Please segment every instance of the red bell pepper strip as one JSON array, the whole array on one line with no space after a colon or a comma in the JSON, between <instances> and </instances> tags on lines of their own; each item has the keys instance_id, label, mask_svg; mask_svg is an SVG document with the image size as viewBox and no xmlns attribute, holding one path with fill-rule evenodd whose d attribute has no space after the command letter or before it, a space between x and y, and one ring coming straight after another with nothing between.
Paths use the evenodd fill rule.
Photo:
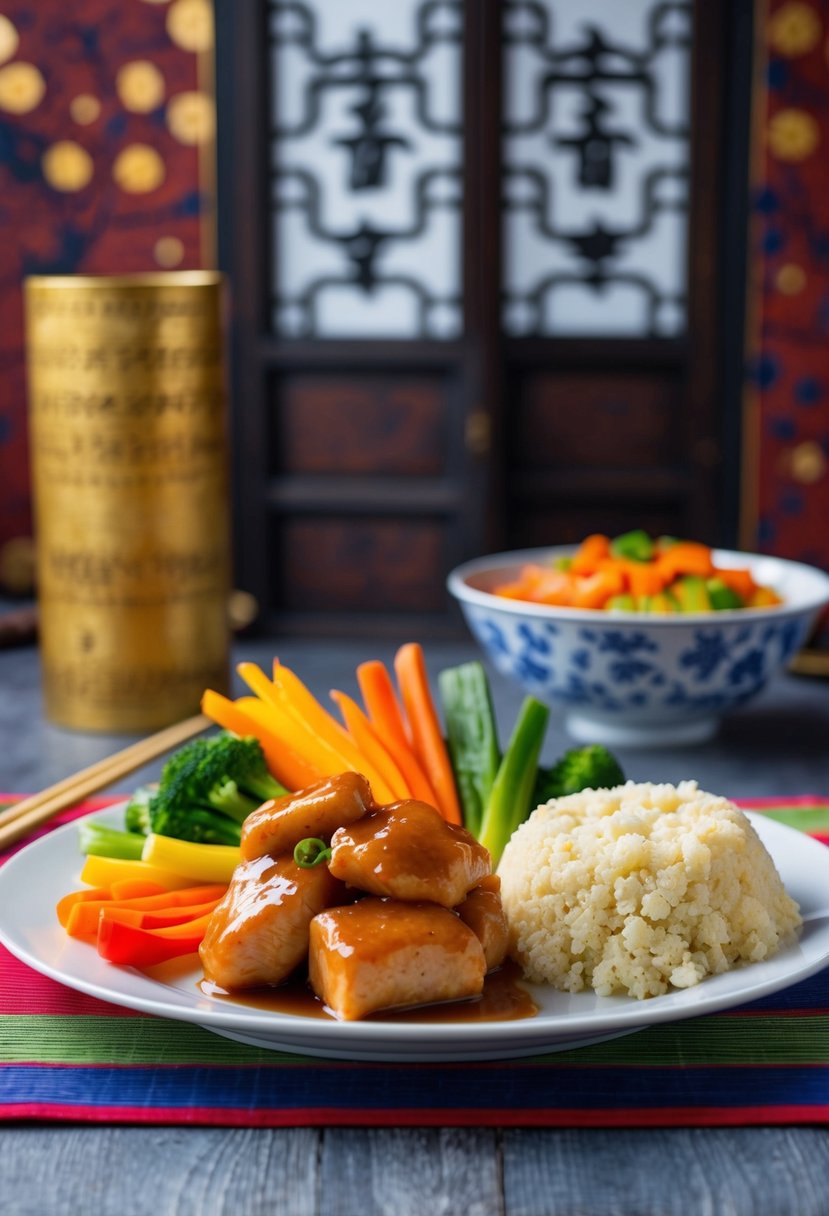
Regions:
<instances>
[{"instance_id":1,"label":"red bell pepper strip","mask_svg":"<svg viewBox=\"0 0 829 1216\"><path fill-rule=\"evenodd\" d=\"M102 913L100 917L97 941L98 954L109 962L138 967L150 966L197 951L205 933L210 913L180 925L161 929L149 930L122 923Z\"/></svg>"}]
</instances>

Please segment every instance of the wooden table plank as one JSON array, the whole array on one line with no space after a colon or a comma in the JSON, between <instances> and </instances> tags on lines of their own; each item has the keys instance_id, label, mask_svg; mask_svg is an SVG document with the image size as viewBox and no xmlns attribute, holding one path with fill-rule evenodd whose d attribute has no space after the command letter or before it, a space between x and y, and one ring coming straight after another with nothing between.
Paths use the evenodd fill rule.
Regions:
<instances>
[{"instance_id":1,"label":"wooden table plank","mask_svg":"<svg viewBox=\"0 0 829 1216\"><path fill-rule=\"evenodd\" d=\"M467 1216L502 1216L498 1133L492 1129L378 1129L372 1130L331 1128L324 1132L321 1149L321 1212L328 1216L451 1216L454 1212Z\"/></svg>"},{"instance_id":2,"label":"wooden table plank","mask_svg":"<svg viewBox=\"0 0 829 1216\"><path fill-rule=\"evenodd\" d=\"M744 1216L825 1216L829 1209L829 1133L823 1128L751 1128L507 1130L503 1138L505 1216L574 1216L579 1212L595 1216Z\"/></svg>"}]
</instances>

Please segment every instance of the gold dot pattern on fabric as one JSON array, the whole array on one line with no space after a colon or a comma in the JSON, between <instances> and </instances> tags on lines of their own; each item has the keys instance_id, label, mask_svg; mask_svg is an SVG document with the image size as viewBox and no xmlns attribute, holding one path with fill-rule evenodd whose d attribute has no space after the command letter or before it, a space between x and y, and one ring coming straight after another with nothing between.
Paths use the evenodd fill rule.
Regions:
<instances>
[{"instance_id":1,"label":"gold dot pattern on fabric","mask_svg":"<svg viewBox=\"0 0 829 1216\"><path fill-rule=\"evenodd\" d=\"M16 29L12 21L6 16L0 13L0 63L3 63L12 58L16 52L19 44L19 37Z\"/></svg>"},{"instance_id":2,"label":"gold dot pattern on fabric","mask_svg":"<svg viewBox=\"0 0 829 1216\"><path fill-rule=\"evenodd\" d=\"M789 108L777 112L770 120L768 131L768 141L771 152L780 160L794 162L803 160L814 152L820 143L820 132L818 124L814 117L804 110Z\"/></svg>"},{"instance_id":3,"label":"gold dot pattern on fabric","mask_svg":"<svg viewBox=\"0 0 829 1216\"><path fill-rule=\"evenodd\" d=\"M14 62L0 68L0 109L15 114L25 114L35 109L42 99L46 91L46 86L43 76L34 65L23 62Z\"/></svg>"},{"instance_id":4,"label":"gold dot pattern on fabric","mask_svg":"<svg viewBox=\"0 0 829 1216\"><path fill-rule=\"evenodd\" d=\"M804 54L813 49L820 40L822 30L820 16L812 5L801 0L791 0L775 12L769 19L768 28L769 45L780 54L787 57L793 57Z\"/></svg>"},{"instance_id":5,"label":"gold dot pattern on fabric","mask_svg":"<svg viewBox=\"0 0 829 1216\"><path fill-rule=\"evenodd\" d=\"M795 295L800 293L806 285L806 274L802 267L791 262L781 267L777 273L775 281L778 290L784 295Z\"/></svg>"},{"instance_id":6,"label":"gold dot pattern on fabric","mask_svg":"<svg viewBox=\"0 0 829 1216\"><path fill-rule=\"evenodd\" d=\"M148 193L158 188L164 181L166 174L164 163L158 152L147 144L134 143L128 146L119 153L113 164L113 177L116 182L125 192L137 194Z\"/></svg>"},{"instance_id":7,"label":"gold dot pattern on fabric","mask_svg":"<svg viewBox=\"0 0 829 1216\"><path fill-rule=\"evenodd\" d=\"M174 0L167 14L166 25L168 33L173 42L183 49L195 53L206 52L212 48L214 37L212 8L208 0Z\"/></svg>"},{"instance_id":8,"label":"gold dot pattern on fabric","mask_svg":"<svg viewBox=\"0 0 829 1216\"><path fill-rule=\"evenodd\" d=\"M155 260L158 265L165 268L170 268L180 265L184 256L184 245L178 237L166 236L158 239L153 250Z\"/></svg>"},{"instance_id":9,"label":"gold dot pattern on fabric","mask_svg":"<svg viewBox=\"0 0 829 1216\"><path fill-rule=\"evenodd\" d=\"M84 188L91 180L94 170L94 163L88 152L73 140L61 140L51 145L45 152L42 159L42 166L45 179L53 189L66 193L74 193Z\"/></svg>"},{"instance_id":10,"label":"gold dot pattern on fabric","mask_svg":"<svg viewBox=\"0 0 829 1216\"><path fill-rule=\"evenodd\" d=\"M148 113L158 108L164 100L165 92L165 83L163 75L153 63L145 60L136 60L122 66L116 76L116 88L119 98L126 109L135 113Z\"/></svg>"},{"instance_id":11,"label":"gold dot pattern on fabric","mask_svg":"<svg viewBox=\"0 0 829 1216\"><path fill-rule=\"evenodd\" d=\"M207 94L195 90L178 94L170 99L167 109L167 124L170 131L179 142L188 145L204 144L212 139L215 131L215 111L213 102Z\"/></svg>"},{"instance_id":12,"label":"gold dot pattern on fabric","mask_svg":"<svg viewBox=\"0 0 829 1216\"><path fill-rule=\"evenodd\" d=\"M89 125L97 120L101 111L101 104L97 97L90 94L78 94L70 103L69 111L72 119L80 125Z\"/></svg>"},{"instance_id":13,"label":"gold dot pattern on fabric","mask_svg":"<svg viewBox=\"0 0 829 1216\"><path fill-rule=\"evenodd\" d=\"M800 483L808 485L816 483L825 475L826 467L826 458L820 446L815 441L805 441L791 450L789 462L792 479Z\"/></svg>"}]
</instances>

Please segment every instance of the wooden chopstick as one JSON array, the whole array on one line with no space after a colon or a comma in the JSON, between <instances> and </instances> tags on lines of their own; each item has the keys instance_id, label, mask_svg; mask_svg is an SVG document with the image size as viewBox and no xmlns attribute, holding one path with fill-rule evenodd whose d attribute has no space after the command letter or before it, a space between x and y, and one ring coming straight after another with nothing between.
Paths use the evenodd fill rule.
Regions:
<instances>
[{"instance_id":1,"label":"wooden chopstick","mask_svg":"<svg viewBox=\"0 0 829 1216\"><path fill-rule=\"evenodd\" d=\"M13 843L63 810L102 789L215 724L209 718L200 714L170 726L58 782L44 790L13 805L0 813L0 849Z\"/></svg>"}]
</instances>

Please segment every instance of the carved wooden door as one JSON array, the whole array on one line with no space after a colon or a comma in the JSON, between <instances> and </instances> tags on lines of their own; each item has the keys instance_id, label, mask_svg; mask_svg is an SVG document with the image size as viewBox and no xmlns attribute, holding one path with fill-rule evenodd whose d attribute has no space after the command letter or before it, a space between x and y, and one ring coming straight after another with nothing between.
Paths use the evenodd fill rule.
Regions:
<instances>
[{"instance_id":1,"label":"carved wooden door","mask_svg":"<svg viewBox=\"0 0 829 1216\"><path fill-rule=\"evenodd\" d=\"M433 633L455 627L444 589L445 574L457 561L498 546L568 541L591 529L637 525L717 539L724 430L718 396L728 376L721 345L722 134L736 111L719 67L744 5L620 0L253 0L218 3L220 168L223 259L234 287L234 418L238 583L258 596L268 625L294 631Z\"/></svg>"}]
</instances>

